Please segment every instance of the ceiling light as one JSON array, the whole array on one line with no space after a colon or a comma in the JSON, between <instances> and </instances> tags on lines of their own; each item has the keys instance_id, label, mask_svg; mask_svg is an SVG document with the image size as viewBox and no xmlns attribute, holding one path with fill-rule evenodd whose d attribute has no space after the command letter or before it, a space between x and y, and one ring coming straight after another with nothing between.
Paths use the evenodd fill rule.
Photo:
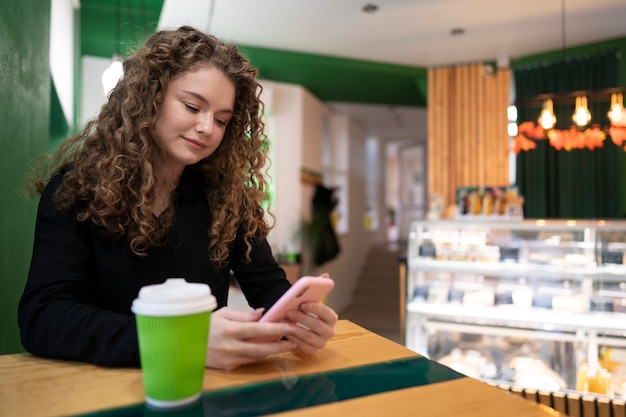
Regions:
<instances>
[{"instance_id":1,"label":"ceiling light","mask_svg":"<svg viewBox=\"0 0 626 417\"><path fill-rule=\"evenodd\" d=\"M363 5L362 11L369 14L372 14L377 12L379 8L377 5L369 3L364 6Z\"/></svg>"},{"instance_id":2,"label":"ceiling light","mask_svg":"<svg viewBox=\"0 0 626 417\"><path fill-rule=\"evenodd\" d=\"M460 36L464 34L465 33L465 29L461 27L455 27L450 30L450 34L453 36Z\"/></svg>"},{"instance_id":3,"label":"ceiling light","mask_svg":"<svg viewBox=\"0 0 626 417\"><path fill-rule=\"evenodd\" d=\"M102 78L102 82L104 93L107 98L111 92L123 75L123 67L121 57L119 52L120 34L120 0L116 0L115 23L115 44L112 64L103 72Z\"/></svg>"}]
</instances>

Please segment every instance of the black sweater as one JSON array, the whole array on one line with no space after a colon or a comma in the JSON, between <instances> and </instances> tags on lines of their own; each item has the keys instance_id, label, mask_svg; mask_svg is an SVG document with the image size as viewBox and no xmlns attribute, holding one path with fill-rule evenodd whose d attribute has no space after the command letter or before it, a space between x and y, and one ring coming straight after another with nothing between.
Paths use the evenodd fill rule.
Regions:
<instances>
[{"instance_id":1,"label":"black sweater","mask_svg":"<svg viewBox=\"0 0 626 417\"><path fill-rule=\"evenodd\" d=\"M231 270L251 306L269 308L290 285L283 271L276 262L266 239L257 241L251 253L252 262L246 263L244 242L238 237L232 249L228 267L217 271L208 260L208 230L210 217L208 205L200 179L187 168L176 191L175 204L175 223L165 244L148 251L147 256L141 257L132 254L126 240L113 241L102 239L90 224L76 221L76 210L61 212L53 207L52 196L62 182L63 173L52 179L41 197L37 215L33 253L27 283L19 305L18 318L23 346L31 353L44 357L83 361L106 366L139 365L139 355L135 320L130 310L131 304L142 286L163 282L168 278L184 278L188 281L208 284L217 300L219 309L227 304Z\"/></svg>"}]
</instances>

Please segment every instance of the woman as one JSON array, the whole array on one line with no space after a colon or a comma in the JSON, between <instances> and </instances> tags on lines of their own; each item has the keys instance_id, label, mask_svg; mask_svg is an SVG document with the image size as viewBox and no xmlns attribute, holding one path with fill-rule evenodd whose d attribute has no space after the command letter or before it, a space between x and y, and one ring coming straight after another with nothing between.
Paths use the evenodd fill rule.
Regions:
<instances>
[{"instance_id":1,"label":"woman","mask_svg":"<svg viewBox=\"0 0 626 417\"><path fill-rule=\"evenodd\" d=\"M142 286L161 282L172 276L209 284L220 308L212 315L206 366L229 369L289 350L309 354L323 347L331 336L338 315L322 303L308 303L289 314L289 323L257 323L258 318L290 287L283 270L276 263L266 239L270 228L261 205L268 189L264 174L267 146L263 132L261 88L257 81L257 72L235 47L187 26L177 30L156 32L124 64L124 74L95 120L89 121L80 134L65 141L36 183L36 190L41 193L30 272L18 312L22 343L29 352L46 357L84 361L110 366L139 364L136 326L129 307ZM226 308L231 270L254 311L244 312ZM249 338L286 335L280 342L252 343Z\"/></svg>"}]
</instances>

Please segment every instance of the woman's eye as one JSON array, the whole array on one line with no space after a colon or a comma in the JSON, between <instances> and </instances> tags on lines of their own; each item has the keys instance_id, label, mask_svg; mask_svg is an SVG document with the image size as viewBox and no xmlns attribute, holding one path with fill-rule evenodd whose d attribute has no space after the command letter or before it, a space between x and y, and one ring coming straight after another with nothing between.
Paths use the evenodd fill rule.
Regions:
<instances>
[{"instance_id":1,"label":"woman's eye","mask_svg":"<svg viewBox=\"0 0 626 417\"><path fill-rule=\"evenodd\" d=\"M190 111L194 113L196 113L200 110L198 108L191 105L187 103L184 103L185 107Z\"/></svg>"},{"instance_id":2,"label":"woman's eye","mask_svg":"<svg viewBox=\"0 0 626 417\"><path fill-rule=\"evenodd\" d=\"M217 124L222 125L220 126L225 126L229 123L227 121L217 118L215 120Z\"/></svg>"}]
</instances>

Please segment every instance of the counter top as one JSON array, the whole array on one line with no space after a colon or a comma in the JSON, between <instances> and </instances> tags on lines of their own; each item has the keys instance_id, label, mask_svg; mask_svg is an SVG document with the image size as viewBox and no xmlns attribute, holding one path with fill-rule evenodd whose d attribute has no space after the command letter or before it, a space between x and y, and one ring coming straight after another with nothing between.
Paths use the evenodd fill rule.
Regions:
<instances>
[{"instance_id":1,"label":"counter top","mask_svg":"<svg viewBox=\"0 0 626 417\"><path fill-rule=\"evenodd\" d=\"M336 334L324 349L309 357L304 358L289 354L275 355L259 363L243 366L233 371L205 370L202 400L192 408L167 415L204 416L236 416L267 415L278 412L285 416L342 415L377 416L383 414L402 416L426 415L431 416L553 416L560 415L551 409L506 392L480 381L463 376L404 347L346 320L340 320L336 326ZM145 406L141 371L137 368L105 368L83 363L43 359L27 354L0 355L0 416L21 416L42 417L63 415L146 416L154 412Z\"/></svg>"}]
</instances>

